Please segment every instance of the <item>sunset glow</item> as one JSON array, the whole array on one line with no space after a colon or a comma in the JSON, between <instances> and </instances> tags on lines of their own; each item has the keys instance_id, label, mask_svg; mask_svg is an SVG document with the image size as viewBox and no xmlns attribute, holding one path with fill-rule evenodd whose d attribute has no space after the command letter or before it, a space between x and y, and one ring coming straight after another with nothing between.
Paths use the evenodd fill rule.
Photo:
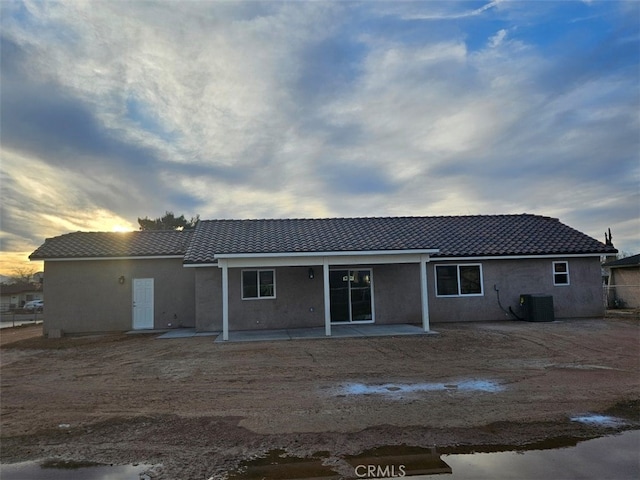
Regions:
<instances>
[{"instance_id":1,"label":"sunset glow","mask_svg":"<svg viewBox=\"0 0 640 480\"><path fill-rule=\"evenodd\" d=\"M133 231L134 229L129 226L125 226L121 225L117 224L119 225L114 225L110 231L124 233Z\"/></svg>"}]
</instances>

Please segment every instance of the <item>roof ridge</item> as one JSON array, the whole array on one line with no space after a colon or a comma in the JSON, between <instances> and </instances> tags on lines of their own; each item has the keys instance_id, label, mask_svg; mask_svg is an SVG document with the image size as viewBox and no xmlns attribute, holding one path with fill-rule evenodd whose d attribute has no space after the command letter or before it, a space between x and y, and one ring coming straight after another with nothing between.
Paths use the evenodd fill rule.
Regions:
<instances>
[{"instance_id":1,"label":"roof ridge","mask_svg":"<svg viewBox=\"0 0 640 480\"><path fill-rule=\"evenodd\" d=\"M368 220L375 219L401 219L432 218L475 218L498 217L535 217L558 221L558 218L544 215L527 213L501 214L484 214L448 215L408 215L396 216L392 215L382 216L361 216L325 217L306 217L278 218L274 217L270 218L224 218L202 219L198 222L236 222L259 221L299 221L348 220L357 220L364 219Z\"/></svg>"},{"instance_id":2,"label":"roof ridge","mask_svg":"<svg viewBox=\"0 0 640 480\"><path fill-rule=\"evenodd\" d=\"M120 231L85 231L79 230L77 231L64 233L56 236L57 237L68 235L83 234L109 234L120 235L132 233L175 233L189 232L194 230L192 229L186 229L182 230L142 230ZM55 238L54 236L50 238Z\"/></svg>"}]
</instances>

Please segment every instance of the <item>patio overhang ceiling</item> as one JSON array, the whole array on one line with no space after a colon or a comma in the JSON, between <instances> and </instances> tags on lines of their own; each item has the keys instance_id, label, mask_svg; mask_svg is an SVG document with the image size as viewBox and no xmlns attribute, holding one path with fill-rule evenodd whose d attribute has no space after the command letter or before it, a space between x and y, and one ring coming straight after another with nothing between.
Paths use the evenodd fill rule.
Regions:
<instances>
[{"instance_id":1,"label":"patio overhang ceiling","mask_svg":"<svg viewBox=\"0 0 640 480\"><path fill-rule=\"evenodd\" d=\"M268 266L272 267L285 266L307 266L328 264L333 265L368 264L386 264L417 263L424 262L430 255L439 253L439 249L416 249L412 250L350 251L314 252L285 252L263 253L231 253L215 254L216 264L212 264L221 268L224 265L231 268L258 267Z\"/></svg>"}]
</instances>

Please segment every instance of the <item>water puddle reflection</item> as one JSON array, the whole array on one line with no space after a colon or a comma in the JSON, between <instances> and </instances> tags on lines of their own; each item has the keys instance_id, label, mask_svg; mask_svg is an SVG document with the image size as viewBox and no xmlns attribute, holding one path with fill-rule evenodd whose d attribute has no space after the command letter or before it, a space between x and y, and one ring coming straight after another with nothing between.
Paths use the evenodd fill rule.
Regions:
<instances>
[{"instance_id":1,"label":"water puddle reflection","mask_svg":"<svg viewBox=\"0 0 640 480\"><path fill-rule=\"evenodd\" d=\"M452 469L452 475L446 478L453 480L482 479L534 479L551 478L568 479L578 478L588 480L608 478L620 480L635 480L640 478L640 430L624 432L619 435L604 437L581 442L574 446L547 450L509 451L505 452L465 454L446 454L441 457ZM417 476L416 479L429 477Z\"/></svg>"},{"instance_id":2,"label":"water puddle reflection","mask_svg":"<svg viewBox=\"0 0 640 480\"><path fill-rule=\"evenodd\" d=\"M379 447L365 451L358 455L344 457L345 461L352 467L355 478L390 478L420 475L451 474L453 470L446 462L442 460L440 454L436 448L410 447L412 446L391 446Z\"/></svg>"},{"instance_id":3,"label":"water puddle reflection","mask_svg":"<svg viewBox=\"0 0 640 480\"><path fill-rule=\"evenodd\" d=\"M243 462L237 470L229 473L229 479L247 480L260 479L300 480L305 479L340 479L395 478L408 477L419 479L430 478L434 475L447 474L447 479L455 480L486 479L498 480L502 479L579 478L587 480L599 480L603 478L634 479L640 478L640 429L616 435L583 441L576 439L553 439L524 447L508 446L451 447L440 449L401 445L378 447L353 456L344 455L337 458L320 453L304 458L289 456L282 450L272 451L267 456Z\"/></svg>"},{"instance_id":4,"label":"water puddle reflection","mask_svg":"<svg viewBox=\"0 0 640 480\"><path fill-rule=\"evenodd\" d=\"M74 461L51 459L43 461L32 461L0 465L0 479L5 480L130 480L135 479L143 480L151 478L143 473L153 466L149 465L108 465L87 461Z\"/></svg>"},{"instance_id":5,"label":"water puddle reflection","mask_svg":"<svg viewBox=\"0 0 640 480\"><path fill-rule=\"evenodd\" d=\"M266 456L242 462L238 469L228 474L228 480L237 479L249 480L264 479L315 479L330 480L343 478L328 465L324 465L323 460L329 455L321 452L315 454L310 457L297 457L286 454L284 450L277 449L269 452Z\"/></svg>"},{"instance_id":6,"label":"water puddle reflection","mask_svg":"<svg viewBox=\"0 0 640 480\"><path fill-rule=\"evenodd\" d=\"M397 383L373 384L355 383L350 383L340 387L337 391L337 395L392 395L423 392L452 391L473 392L496 392L503 391L504 387L496 382L489 380L462 380L462 381L443 383L411 383L407 384Z\"/></svg>"},{"instance_id":7,"label":"water puddle reflection","mask_svg":"<svg viewBox=\"0 0 640 480\"><path fill-rule=\"evenodd\" d=\"M503 445L432 448L402 445L376 447L354 455L333 455L328 452L318 452L307 457L292 456L281 450L269 451L266 456L245 461L235 470L228 473L228 480L293 480L312 479L321 480L389 478L410 477L417 480L444 474L450 480L503 479L580 478L586 480L613 478L620 480L640 478L640 429L615 435L586 440L571 438L556 438L522 447ZM155 468L151 465L134 465L116 466L85 462L71 462L60 460L49 460L0 465L0 477L4 480L144 480L152 478L146 472Z\"/></svg>"},{"instance_id":8,"label":"water puddle reflection","mask_svg":"<svg viewBox=\"0 0 640 480\"><path fill-rule=\"evenodd\" d=\"M584 415L571 417L571 421L594 425L600 426L611 427L615 427L624 425L628 423L621 419L612 416L596 414L586 414Z\"/></svg>"}]
</instances>

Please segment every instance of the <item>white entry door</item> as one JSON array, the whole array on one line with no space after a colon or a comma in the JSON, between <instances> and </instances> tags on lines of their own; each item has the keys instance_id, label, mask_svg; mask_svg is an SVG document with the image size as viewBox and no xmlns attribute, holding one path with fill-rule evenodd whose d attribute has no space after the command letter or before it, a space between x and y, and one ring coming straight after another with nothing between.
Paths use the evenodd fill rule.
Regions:
<instances>
[{"instance_id":1,"label":"white entry door","mask_svg":"<svg viewBox=\"0 0 640 480\"><path fill-rule=\"evenodd\" d=\"M133 279L133 329L153 329L154 325L154 278L144 278L142 279Z\"/></svg>"}]
</instances>

